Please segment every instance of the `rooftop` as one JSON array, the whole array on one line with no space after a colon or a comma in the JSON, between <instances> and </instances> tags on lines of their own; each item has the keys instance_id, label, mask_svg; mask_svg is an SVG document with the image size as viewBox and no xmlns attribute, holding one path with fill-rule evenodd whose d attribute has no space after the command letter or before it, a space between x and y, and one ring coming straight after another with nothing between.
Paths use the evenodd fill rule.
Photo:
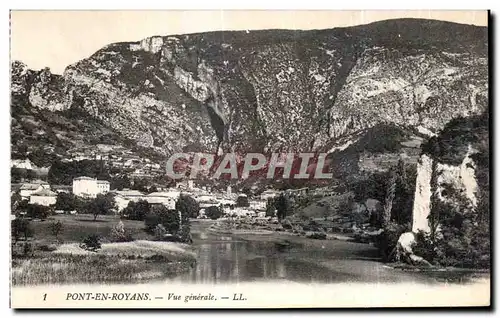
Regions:
<instances>
[{"instance_id":1,"label":"rooftop","mask_svg":"<svg viewBox=\"0 0 500 318\"><path fill-rule=\"evenodd\" d=\"M164 197L177 198L180 196L180 192L176 191L165 191L163 192L154 192L149 194L148 197Z\"/></svg>"},{"instance_id":2,"label":"rooftop","mask_svg":"<svg viewBox=\"0 0 500 318\"><path fill-rule=\"evenodd\" d=\"M50 190L43 188L45 189L43 189L32 194L34 196L57 196L57 193L54 192Z\"/></svg>"},{"instance_id":3,"label":"rooftop","mask_svg":"<svg viewBox=\"0 0 500 318\"><path fill-rule=\"evenodd\" d=\"M74 181L77 180L95 180L97 179L88 177L84 176L80 176L82 177L78 177L73 179Z\"/></svg>"},{"instance_id":4,"label":"rooftop","mask_svg":"<svg viewBox=\"0 0 500 318\"><path fill-rule=\"evenodd\" d=\"M24 183L26 184L22 184L19 189L22 190L35 190L39 188L40 186L40 184Z\"/></svg>"},{"instance_id":5,"label":"rooftop","mask_svg":"<svg viewBox=\"0 0 500 318\"><path fill-rule=\"evenodd\" d=\"M135 190L125 189L120 191L118 190L112 191L120 195L125 196L141 196L145 195L141 192L137 190Z\"/></svg>"}]
</instances>

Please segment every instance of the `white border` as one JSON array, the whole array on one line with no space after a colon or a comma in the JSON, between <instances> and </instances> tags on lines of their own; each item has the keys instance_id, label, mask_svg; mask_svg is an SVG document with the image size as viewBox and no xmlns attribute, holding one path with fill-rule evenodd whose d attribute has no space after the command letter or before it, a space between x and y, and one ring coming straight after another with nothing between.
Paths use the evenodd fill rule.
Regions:
<instances>
[{"instance_id":1,"label":"white border","mask_svg":"<svg viewBox=\"0 0 500 318\"><path fill-rule=\"evenodd\" d=\"M2 82L1 88L3 104L0 129L4 130L0 133L1 153L1 159L4 168L0 170L1 176L0 190L3 200L1 200L5 221L0 224L4 227L2 233L7 236L9 232L9 223L7 219L10 210L9 197L10 190L9 177L10 126L9 103L9 58L8 43L9 39L8 22L8 8L15 9L93 9L232 9L334 9L338 10L361 9L486 9L492 9L494 13L498 13L498 1L490 1L478 0L460 3L460 8L451 8L450 3L440 2L433 0L422 0L413 2L393 1L351 1L326 5L326 1L322 0L292 1L272 3L267 0L255 0L250 2L222 1L217 0L209 1L199 1L185 0L174 3L169 3L167 7L163 2L147 0L135 1L121 1L114 3L105 3L101 0L87 0L83 3L77 3L49 0L42 2L36 1L18 1L2 2L2 5L8 4L1 14L3 28L1 33L2 41L6 46L1 52L3 63L0 63L2 70L0 78ZM5 261L2 264L2 290L3 310L2 314L13 315L13 311L8 309L9 287L8 240L4 239L2 246ZM92 312L91 314L98 317L103 317L113 314L124 314L107 312L103 313ZM494 138L495 149L498 149L500 137L497 128ZM173 312L155 313L161 315L175 316L181 314ZM498 235L496 235L494 256L498 248ZM283 315L302 315L305 313L279 313ZM499 216L496 216L494 228L498 229ZM492 197L496 198L500 197L498 187ZM322 313L326 316L332 314L342 316L346 313ZM498 80L492 90L499 92ZM258 316L265 316L271 314L259 312ZM437 315L427 312L421 312L427 316ZM494 33L494 40L498 41L498 33ZM494 58L498 60L498 50L496 50ZM200 312L192 312L191 315L198 316ZM498 168L494 178L498 178ZM54 313L41 313L49 316ZM30 313L26 316L36 315L34 313ZM235 312L227 313L233 316ZM386 315L386 312L376 314ZM213 316L221 313L212 313ZM497 303L498 295L494 301ZM497 118L493 118L495 124ZM144 314L135 312L133 314ZM90 314L84 312L80 314Z\"/></svg>"}]
</instances>

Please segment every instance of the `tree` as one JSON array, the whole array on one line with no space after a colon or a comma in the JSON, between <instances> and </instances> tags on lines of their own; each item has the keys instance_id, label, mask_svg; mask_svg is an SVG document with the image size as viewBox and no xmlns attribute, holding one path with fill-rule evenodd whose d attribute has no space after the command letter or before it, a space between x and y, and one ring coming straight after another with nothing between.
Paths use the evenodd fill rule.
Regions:
<instances>
[{"instance_id":1,"label":"tree","mask_svg":"<svg viewBox=\"0 0 500 318\"><path fill-rule=\"evenodd\" d=\"M384 210L382 216L382 226L385 227L388 225L391 220L391 216L396 187L397 177L397 175L395 171L391 171L391 176L388 183L387 188L387 190L385 200Z\"/></svg>"},{"instance_id":2,"label":"tree","mask_svg":"<svg viewBox=\"0 0 500 318\"><path fill-rule=\"evenodd\" d=\"M59 160L54 160L48 172L48 181L52 184L60 184L71 185L74 178L81 176L86 176L106 180L110 179L109 173L101 160L83 160L79 161L63 162Z\"/></svg>"},{"instance_id":3,"label":"tree","mask_svg":"<svg viewBox=\"0 0 500 318\"><path fill-rule=\"evenodd\" d=\"M27 172L26 169L16 168L17 167L12 167L11 170L11 182L21 182L25 180L27 176Z\"/></svg>"},{"instance_id":4,"label":"tree","mask_svg":"<svg viewBox=\"0 0 500 318\"><path fill-rule=\"evenodd\" d=\"M275 202L273 198L269 198L267 201L266 208L266 217L274 217L276 213L276 211Z\"/></svg>"},{"instance_id":5,"label":"tree","mask_svg":"<svg viewBox=\"0 0 500 318\"><path fill-rule=\"evenodd\" d=\"M115 177L111 179L110 184L111 189L123 190L125 188L129 188L131 187L131 183L127 175L123 175L121 176Z\"/></svg>"},{"instance_id":6,"label":"tree","mask_svg":"<svg viewBox=\"0 0 500 318\"><path fill-rule=\"evenodd\" d=\"M197 218L199 214L200 207L198 202L192 197L188 195L182 193L176 203L175 207L177 211L181 212L182 219L182 223L187 223L189 220L189 218Z\"/></svg>"},{"instance_id":7,"label":"tree","mask_svg":"<svg viewBox=\"0 0 500 318\"><path fill-rule=\"evenodd\" d=\"M113 194L108 193L104 195L102 194L98 194L97 197L86 204L83 209L83 213L92 214L95 222L99 215L105 215L109 214L113 212L115 208L115 200Z\"/></svg>"},{"instance_id":8,"label":"tree","mask_svg":"<svg viewBox=\"0 0 500 318\"><path fill-rule=\"evenodd\" d=\"M137 190L144 193L148 193L148 187L150 186L150 182L146 179L134 179L130 189Z\"/></svg>"},{"instance_id":9,"label":"tree","mask_svg":"<svg viewBox=\"0 0 500 318\"><path fill-rule=\"evenodd\" d=\"M148 201L144 200L139 200L136 204L135 206L134 217L133 219L143 221L145 216L149 213L150 209L150 205Z\"/></svg>"},{"instance_id":10,"label":"tree","mask_svg":"<svg viewBox=\"0 0 500 318\"><path fill-rule=\"evenodd\" d=\"M51 208L42 205L36 204L29 204L27 210L27 216L31 217L32 218L46 219L51 213Z\"/></svg>"},{"instance_id":11,"label":"tree","mask_svg":"<svg viewBox=\"0 0 500 318\"><path fill-rule=\"evenodd\" d=\"M55 236L56 240L58 240L58 235L62 233L63 229L63 225L61 221L57 221L50 224L50 226L51 234Z\"/></svg>"},{"instance_id":12,"label":"tree","mask_svg":"<svg viewBox=\"0 0 500 318\"><path fill-rule=\"evenodd\" d=\"M81 201L78 197L71 193L60 192L57 196L55 207L56 210L62 210L67 212L77 210L80 208Z\"/></svg>"},{"instance_id":13,"label":"tree","mask_svg":"<svg viewBox=\"0 0 500 318\"><path fill-rule=\"evenodd\" d=\"M291 203L289 198L287 194L282 193L276 198L275 205L277 212L277 216L280 221L284 219L290 212L291 208Z\"/></svg>"},{"instance_id":14,"label":"tree","mask_svg":"<svg viewBox=\"0 0 500 318\"><path fill-rule=\"evenodd\" d=\"M22 201L22 198L18 191L12 194L11 199L11 213L15 212L18 208L20 205Z\"/></svg>"},{"instance_id":15,"label":"tree","mask_svg":"<svg viewBox=\"0 0 500 318\"><path fill-rule=\"evenodd\" d=\"M127 207L122 211L122 215L131 220L135 220L144 221L145 216L150 212L150 203L145 200L139 200L137 203L133 201L129 202Z\"/></svg>"},{"instance_id":16,"label":"tree","mask_svg":"<svg viewBox=\"0 0 500 318\"><path fill-rule=\"evenodd\" d=\"M23 236L26 242L28 238L29 237L33 235L33 230L30 225L30 221L26 219L22 218L15 218L17 219L11 221L11 235L14 240L15 244Z\"/></svg>"},{"instance_id":17,"label":"tree","mask_svg":"<svg viewBox=\"0 0 500 318\"><path fill-rule=\"evenodd\" d=\"M239 195L236 202L236 207L248 207L250 206L249 201L247 195Z\"/></svg>"},{"instance_id":18,"label":"tree","mask_svg":"<svg viewBox=\"0 0 500 318\"><path fill-rule=\"evenodd\" d=\"M144 220L146 228L146 231L153 234L156 227L159 224L163 225L163 226L168 233L175 234L180 228L180 219L179 212L175 210L171 210L167 209L164 205L154 205L151 209L150 213L146 216Z\"/></svg>"},{"instance_id":19,"label":"tree","mask_svg":"<svg viewBox=\"0 0 500 318\"><path fill-rule=\"evenodd\" d=\"M158 191L157 187L153 185L154 186L152 186L148 189L148 193L151 193L158 192Z\"/></svg>"},{"instance_id":20,"label":"tree","mask_svg":"<svg viewBox=\"0 0 500 318\"><path fill-rule=\"evenodd\" d=\"M209 218L213 220L220 218L223 214L223 213L222 209L218 206L210 206L205 209L205 215Z\"/></svg>"}]
</instances>

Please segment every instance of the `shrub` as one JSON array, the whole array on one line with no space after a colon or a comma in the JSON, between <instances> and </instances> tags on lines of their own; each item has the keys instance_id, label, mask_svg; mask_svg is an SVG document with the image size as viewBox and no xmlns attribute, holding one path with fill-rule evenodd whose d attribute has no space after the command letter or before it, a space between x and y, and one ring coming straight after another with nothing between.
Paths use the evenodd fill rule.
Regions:
<instances>
[{"instance_id":1,"label":"shrub","mask_svg":"<svg viewBox=\"0 0 500 318\"><path fill-rule=\"evenodd\" d=\"M289 220L285 220L281 222L283 228L286 229L292 229L293 226L292 225L290 221Z\"/></svg>"},{"instance_id":2,"label":"shrub","mask_svg":"<svg viewBox=\"0 0 500 318\"><path fill-rule=\"evenodd\" d=\"M200 207L197 201L192 197L188 195L182 194L181 194L175 206L176 210L181 212L182 219L183 223L186 223L189 219L190 218L197 218L199 214Z\"/></svg>"},{"instance_id":3,"label":"shrub","mask_svg":"<svg viewBox=\"0 0 500 318\"><path fill-rule=\"evenodd\" d=\"M56 240L58 240L58 235L62 233L63 229L63 225L61 221L57 221L50 224L50 228L51 234L55 236Z\"/></svg>"},{"instance_id":4,"label":"shrub","mask_svg":"<svg viewBox=\"0 0 500 318\"><path fill-rule=\"evenodd\" d=\"M33 256L34 249L32 244L28 242L24 242L23 247L23 252L24 256Z\"/></svg>"},{"instance_id":5,"label":"shrub","mask_svg":"<svg viewBox=\"0 0 500 318\"><path fill-rule=\"evenodd\" d=\"M316 239L325 240L327 236L326 233L318 232L314 232L312 233L308 235L307 234L307 238Z\"/></svg>"},{"instance_id":6,"label":"shrub","mask_svg":"<svg viewBox=\"0 0 500 318\"><path fill-rule=\"evenodd\" d=\"M154 206L150 213L146 216L144 220L147 232L154 234L154 231L157 225L160 224L164 227L167 233L175 234L180 228L180 219L179 212L175 210L168 210L163 204L158 206Z\"/></svg>"},{"instance_id":7,"label":"shrub","mask_svg":"<svg viewBox=\"0 0 500 318\"><path fill-rule=\"evenodd\" d=\"M376 239L375 245L378 247L381 256L384 261L392 261L395 254L395 249L400 236L409 230L407 226L397 224L393 222L389 222L380 235Z\"/></svg>"},{"instance_id":8,"label":"shrub","mask_svg":"<svg viewBox=\"0 0 500 318\"><path fill-rule=\"evenodd\" d=\"M126 231L124 225L122 221L121 221L111 229L110 238L112 242L128 242L133 241L131 234Z\"/></svg>"},{"instance_id":9,"label":"shrub","mask_svg":"<svg viewBox=\"0 0 500 318\"><path fill-rule=\"evenodd\" d=\"M205 215L209 218L213 220L215 220L219 218L223 215L222 209L220 207L216 206L209 206L211 207L207 207L205 211Z\"/></svg>"},{"instance_id":10,"label":"shrub","mask_svg":"<svg viewBox=\"0 0 500 318\"><path fill-rule=\"evenodd\" d=\"M27 216L31 217L32 218L46 219L51 213L51 208L50 208L46 206L35 204L29 204L28 207L27 212Z\"/></svg>"},{"instance_id":11,"label":"shrub","mask_svg":"<svg viewBox=\"0 0 500 318\"><path fill-rule=\"evenodd\" d=\"M165 237L167 233L166 229L165 228L162 224L157 224L157 225L154 229L154 234L156 239L159 240L163 240Z\"/></svg>"},{"instance_id":12,"label":"shrub","mask_svg":"<svg viewBox=\"0 0 500 318\"><path fill-rule=\"evenodd\" d=\"M42 251L51 252L57 250L57 246L53 244L47 245L48 244L44 244L39 246L39 250Z\"/></svg>"},{"instance_id":13,"label":"shrub","mask_svg":"<svg viewBox=\"0 0 500 318\"><path fill-rule=\"evenodd\" d=\"M179 241L186 243L192 243L192 238L189 225L183 225L178 233Z\"/></svg>"},{"instance_id":14,"label":"shrub","mask_svg":"<svg viewBox=\"0 0 500 318\"><path fill-rule=\"evenodd\" d=\"M415 235L415 245L413 246L413 250L414 254L422 257L426 260L432 263L436 260L436 247L431 238L430 234L420 230Z\"/></svg>"},{"instance_id":15,"label":"shrub","mask_svg":"<svg viewBox=\"0 0 500 318\"><path fill-rule=\"evenodd\" d=\"M80 245L80 248L90 251L95 252L97 252L97 250L101 249L101 245L100 238L98 235L94 234L90 234L84 239Z\"/></svg>"},{"instance_id":16,"label":"shrub","mask_svg":"<svg viewBox=\"0 0 500 318\"><path fill-rule=\"evenodd\" d=\"M248 207L250 206L248 198L246 195L241 195L237 197L236 206L237 207Z\"/></svg>"}]
</instances>

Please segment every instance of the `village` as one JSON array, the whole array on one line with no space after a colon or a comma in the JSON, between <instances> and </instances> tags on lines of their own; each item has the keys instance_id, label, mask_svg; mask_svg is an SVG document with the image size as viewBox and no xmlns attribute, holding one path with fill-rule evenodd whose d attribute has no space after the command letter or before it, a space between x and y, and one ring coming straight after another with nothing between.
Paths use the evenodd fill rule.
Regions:
<instances>
[{"instance_id":1,"label":"village","mask_svg":"<svg viewBox=\"0 0 500 318\"><path fill-rule=\"evenodd\" d=\"M189 196L196 200L200 208L198 218L206 218L205 213L206 209L214 206L222 208L222 217L241 217L264 218L269 200L278 197L282 191L269 187L265 187L256 193L243 193L234 186L215 184L209 181L201 179L184 179L173 182L158 182L165 179L165 167L145 156L141 156L119 145L98 144L91 147L80 146L69 150L62 156L58 156L58 162L46 167L38 166L28 158L11 160L11 196L16 195L25 203L33 205L39 205L51 208L54 214L77 213L77 211L64 211L56 208L58 194L62 193L71 194L82 199L94 199L100 194L112 194L115 202L114 214L119 215L132 202L145 201L152 205L162 205L169 210L173 210L181 194ZM77 173L87 163L104 169L109 173L104 177L95 176L96 171ZM59 182L51 181L48 177L50 169L55 170L59 169L64 178L58 178ZM290 189L285 192L296 196L304 196L309 189L302 189ZM314 193L322 197L332 194L329 188L316 188ZM119 178L124 178L128 181L124 184L118 184ZM74 171L69 171L72 167L76 167ZM142 182L143 186L136 186Z\"/></svg>"},{"instance_id":2,"label":"village","mask_svg":"<svg viewBox=\"0 0 500 318\"><path fill-rule=\"evenodd\" d=\"M249 199L245 193L233 193L230 185L225 192L212 191L208 186L197 187L193 180L178 182L175 187L162 189L151 193L144 193L140 191L126 188L121 190L111 189L109 181L83 176L73 179L72 186L58 185L52 185L42 180L33 180L28 182L12 185L12 194L18 193L22 199L30 204L51 207L55 207L59 193L71 193L78 197L85 199L94 199L97 195L111 193L115 200L115 213L119 214L132 202L146 201L151 205L162 205L173 211L181 194L190 196L198 202L200 209L198 218L206 218L205 209L212 206L222 207L224 216L239 217L265 217L266 205L268 199L278 195L280 191L266 190L259 196ZM55 209L54 214L62 214L68 211ZM248 202L238 207L237 201ZM70 211L72 215L78 211Z\"/></svg>"}]
</instances>

